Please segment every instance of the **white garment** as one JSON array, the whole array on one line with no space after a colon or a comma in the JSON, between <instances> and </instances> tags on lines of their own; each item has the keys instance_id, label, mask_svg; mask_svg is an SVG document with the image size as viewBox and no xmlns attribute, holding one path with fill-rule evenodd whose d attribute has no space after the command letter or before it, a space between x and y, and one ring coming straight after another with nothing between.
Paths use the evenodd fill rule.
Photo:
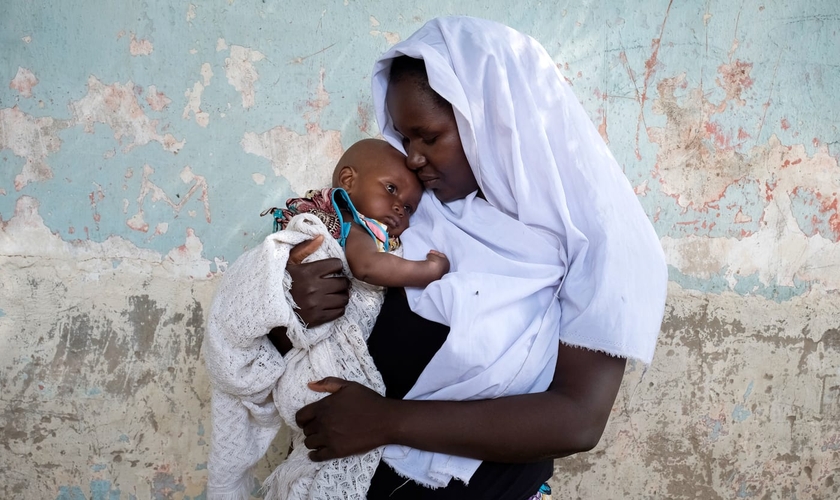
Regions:
<instances>
[{"instance_id":1,"label":"white garment","mask_svg":"<svg viewBox=\"0 0 840 500\"><path fill-rule=\"evenodd\" d=\"M449 254L453 272L422 290L408 289L409 305L421 316L452 325L449 336L406 397L418 399L482 399L520 392L540 392L547 388L554 370L558 342L651 362L664 310L667 273L660 242L624 174L545 49L530 37L495 22L466 17L433 19L404 41L393 46L376 63L373 74L373 98L382 134L395 148L404 151L385 104L391 59L401 55L424 59L431 87L452 104L466 156L487 202L473 196L444 205L427 192L410 227L402 236L407 259L419 259L432 247ZM382 458L400 474L432 487L445 486L453 476L467 483L480 461L415 450L400 446L387 446ZM498 309L518 312L510 322ZM558 308L545 298L554 293L560 299ZM543 275L530 266L547 266Z\"/></svg>"},{"instance_id":2,"label":"white garment","mask_svg":"<svg viewBox=\"0 0 840 500\"><path fill-rule=\"evenodd\" d=\"M239 257L222 278L211 308L204 345L205 362L212 386L212 433L207 497L211 500L248 500L252 487L252 468L265 453L283 421L290 428L294 450L275 470L265 483L266 499L298 500L349 499L364 500L381 454L381 448L363 454L316 464L308 459L302 432L295 423L295 413L301 408L326 396L308 389L307 382L333 376L360 383L384 395L385 387L368 351L366 341L374 325L384 297L383 288L353 280L344 316L332 322L312 328L302 328L294 311L294 303L288 291L292 283L285 269L290 249L298 243L324 234L324 243L306 261L335 257L342 260L345 275L350 275L343 249L317 217L307 214L294 216L285 230L269 235L262 244ZM293 348L282 357L265 336L275 326L285 326Z\"/></svg>"}]
</instances>

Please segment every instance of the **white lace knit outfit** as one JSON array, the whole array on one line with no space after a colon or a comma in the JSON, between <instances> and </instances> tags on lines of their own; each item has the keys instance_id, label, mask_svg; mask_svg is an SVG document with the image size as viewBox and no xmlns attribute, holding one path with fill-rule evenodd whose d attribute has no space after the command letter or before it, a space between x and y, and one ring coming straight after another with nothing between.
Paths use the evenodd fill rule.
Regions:
<instances>
[{"instance_id":1,"label":"white lace knit outfit","mask_svg":"<svg viewBox=\"0 0 840 500\"><path fill-rule=\"evenodd\" d=\"M316 464L308 459L302 431L295 425L295 412L328 394L311 391L306 383L334 375L362 384L384 395L384 384L367 350L366 341L374 325L384 298L383 288L353 280L348 304L344 316L328 324L304 329L294 311L294 304L289 292L291 281L285 269L290 249L298 243L323 234L325 243L306 261L335 257L342 260L345 275L350 275L343 249L317 217L307 214L293 217L287 229L268 236L261 245L241 255L222 278L210 311L204 347L205 361L212 385L212 432L207 499L235 500L248 499L253 486L252 469L265 453L283 421L290 427L294 452L265 480L266 499L365 499L373 475L379 463L381 450ZM265 335L276 326L285 326L293 348L284 356L280 355Z\"/></svg>"}]
</instances>

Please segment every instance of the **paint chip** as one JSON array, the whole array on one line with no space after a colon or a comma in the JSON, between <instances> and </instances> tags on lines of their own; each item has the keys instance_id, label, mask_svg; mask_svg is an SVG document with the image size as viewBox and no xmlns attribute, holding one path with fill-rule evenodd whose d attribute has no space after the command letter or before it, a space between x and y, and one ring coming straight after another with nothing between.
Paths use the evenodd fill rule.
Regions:
<instances>
[{"instance_id":1,"label":"paint chip","mask_svg":"<svg viewBox=\"0 0 840 500\"><path fill-rule=\"evenodd\" d=\"M162 92L158 91L155 85L150 85L147 90L146 101L154 111L163 111L172 101Z\"/></svg>"},{"instance_id":2,"label":"paint chip","mask_svg":"<svg viewBox=\"0 0 840 500\"><path fill-rule=\"evenodd\" d=\"M131 32L130 39L130 43L129 48L132 56L146 56L152 53L154 49L152 44L149 40L145 39L136 40L135 34Z\"/></svg>"},{"instance_id":3,"label":"paint chip","mask_svg":"<svg viewBox=\"0 0 840 500\"><path fill-rule=\"evenodd\" d=\"M230 57L226 58L224 67L228 82L241 94L243 108L251 108L255 103L255 83L260 78L253 63L263 60L266 56L258 51L241 46L233 45L230 49Z\"/></svg>"},{"instance_id":4,"label":"paint chip","mask_svg":"<svg viewBox=\"0 0 840 500\"><path fill-rule=\"evenodd\" d=\"M19 67L16 75L9 85L9 88L17 91L23 98L32 98L32 88L40 82L30 70L22 67Z\"/></svg>"}]
</instances>

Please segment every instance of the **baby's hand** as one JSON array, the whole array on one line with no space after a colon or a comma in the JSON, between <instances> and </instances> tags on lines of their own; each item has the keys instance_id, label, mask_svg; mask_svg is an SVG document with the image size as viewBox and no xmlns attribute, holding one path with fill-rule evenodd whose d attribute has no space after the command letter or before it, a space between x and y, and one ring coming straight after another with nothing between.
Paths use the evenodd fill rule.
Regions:
<instances>
[{"instance_id":1,"label":"baby's hand","mask_svg":"<svg viewBox=\"0 0 840 500\"><path fill-rule=\"evenodd\" d=\"M426 261L435 277L434 279L439 279L449 271L450 265L448 258L441 252L431 249L427 255Z\"/></svg>"}]
</instances>

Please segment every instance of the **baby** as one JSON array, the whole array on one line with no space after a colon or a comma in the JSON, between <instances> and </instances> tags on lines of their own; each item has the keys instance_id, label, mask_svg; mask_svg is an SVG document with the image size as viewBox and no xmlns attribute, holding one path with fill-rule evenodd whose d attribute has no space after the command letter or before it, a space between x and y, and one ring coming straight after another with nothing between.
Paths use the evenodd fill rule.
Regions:
<instances>
[{"instance_id":1,"label":"baby","mask_svg":"<svg viewBox=\"0 0 840 500\"><path fill-rule=\"evenodd\" d=\"M311 213L321 219L343 248L353 277L370 284L388 287L423 287L440 278L449 270L449 260L441 253L431 249L425 261L408 261L392 253L400 246L398 238L409 225L409 218L419 203L422 195L422 186L416 175L405 166L405 158L385 141L374 139L365 139L352 145L339 160L333 175L333 188L309 191L304 198L288 199L286 209L269 209L262 214L271 213L275 216L275 229L285 229L294 216L303 213Z\"/></svg>"},{"instance_id":2,"label":"baby","mask_svg":"<svg viewBox=\"0 0 840 500\"><path fill-rule=\"evenodd\" d=\"M211 308L204 347L205 362L212 386L213 437L209 461L208 498L249 498L253 467L264 454L283 421L289 427L292 451L264 483L266 500L364 498L381 456L381 449L340 459L317 463L310 461L302 432L295 424L295 412L326 395L309 389L307 384L331 375L359 383L384 395L385 386L365 345L384 299L384 287L424 287L449 271L449 261L443 254L431 250L424 261L404 260L398 238L409 225L409 217L420 201L422 190L419 180L404 164L404 157L384 141L367 139L350 146L334 169L333 187L309 192L306 197L288 200L286 209L269 209L275 218L275 231L259 246L241 255L223 276ZM332 322L312 328L302 325L294 312L294 304L288 292L291 283L285 268L290 248L319 235L328 236L309 260L336 257L344 260L352 282L344 315ZM266 338L267 331L278 326L285 327L292 348L282 357ZM246 310L236 304L250 304Z\"/></svg>"}]
</instances>

